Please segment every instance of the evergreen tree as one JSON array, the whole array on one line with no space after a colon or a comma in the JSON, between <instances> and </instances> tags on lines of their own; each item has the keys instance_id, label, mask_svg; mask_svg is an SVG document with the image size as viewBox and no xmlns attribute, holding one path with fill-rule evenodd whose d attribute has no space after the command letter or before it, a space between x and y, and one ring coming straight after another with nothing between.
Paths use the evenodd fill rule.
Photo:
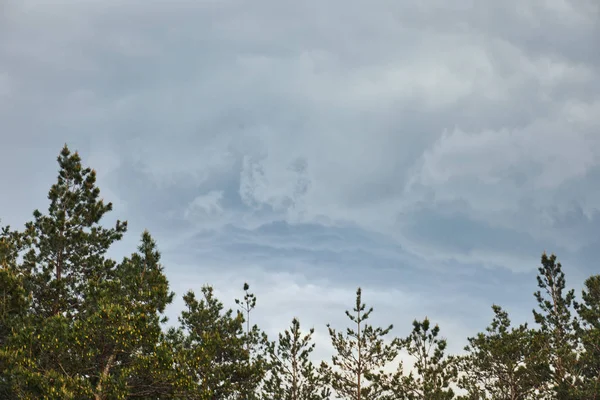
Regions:
<instances>
[{"instance_id":1,"label":"evergreen tree","mask_svg":"<svg viewBox=\"0 0 600 400\"><path fill-rule=\"evenodd\" d=\"M583 350L580 361L580 367L583 379L578 395L580 398L592 400L600 399L600 275L595 275L588 278L585 282L585 287L582 293L582 298L583 302L575 304L581 323L578 327L578 335L581 339Z\"/></svg>"},{"instance_id":2,"label":"evergreen tree","mask_svg":"<svg viewBox=\"0 0 600 400\"><path fill-rule=\"evenodd\" d=\"M469 343L466 347L467 355L461 359L462 370L464 373L459 386L468 391L469 395L460 397L465 400L483 398L497 400L531 400L539 398L538 391L547 374L547 364L542 352L542 347L536 339L535 331L528 328L527 323L512 328L508 313L499 306L492 306L494 317L490 325L486 329L486 333L479 333L474 337L468 338Z\"/></svg>"},{"instance_id":3,"label":"evergreen tree","mask_svg":"<svg viewBox=\"0 0 600 400\"><path fill-rule=\"evenodd\" d=\"M40 326L37 319L29 319L22 329L12 339L17 361L13 375L20 384L19 389L22 398L62 398L67 399L92 398L97 400L129 397L144 398L172 395L182 377L173 368L173 354L164 341L160 323L165 321L162 312L172 297L159 262L159 255L150 234L144 233L139 252L118 266L114 279L98 283L97 294L90 307L83 300L78 316L85 314L85 318L67 317L63 315L53 315L44 319Z\"/></svg>"},{"instance_id":4,"label":"evergreen tree","mask_svg":"<svg viewBox=\"0 0 600 400\"><path fill-rule=\"evenodd\" d=\"M75 354L83 356L77 362L80 366L80 373L85 373L96 399L115 398L122 396L140 397L171 394L171 385L177 381L172 371L172 360L165 346L161 325L166 319L163 314L165 307L172 301L173 295L170 291L160 260L160 254L150 234L147 231L143 233L138 251L118 265L114 272L114 279L99 283L98 294L91 310L85 309L86 318L75 320L74 326Z\"/></svg>"},{"instance_id":5,"label":"evergreen tree","mask_svg":"<svg viewBox=\"0 0 600 400\"><path fill-rule=\"evenodd\" d=\"M0 231L0 269L6 270L9 269L16 269L18 257L23 245L22 235L19 232L11 230L10 226L4 226Z\"/></svg>"},{"instance_id":6,"label":"evergreen tree","mask_svg":"<svg viewBox=\"0 0 600 400\"><path fill-rule=\"evenodd\" d=\"M0 229L0 348L6 344L12 328L19 322L18 319L23 316L26 310L27 303L21 277L16 269L17 261L19 250L22 244L20 233L11 231L9 225Z\"/></svg>"},{"instance_id":7,"label":"evergreen tree","mask_svg":"<svg viewBox=\"0 0 600 400\"><path fill-rule=\"evenodd\" d=\"M115 266L114 260L106 259L105 255L111 244L122 238L127 226L126 222L117 221L114 228L105 228L100 225L100 221L105 214L112 210L112 203L104 204L103 200L99 199L100 191L96 184L96 173L92 169L83 167L78 153L73 153L65 146L58 157L59 171L57 183L52 186L48 195L50 202L47 215L34 211L34 221L26 224L26 238L30 244L21 267L26 277L26 287L33 297L33 312L42 318L57 314L73 315L77 313L84 296L92 293L84 293L90 288L89 281L102 281L109 277Z\"/></svg>"},{"instance_id":8,"label":"evergreen tree","mask_svg":"<svg viewBox=\"0 0 600 400\"><path fill-rule=\"evenodd\" d=\"M184 399L246 399L246 394L249 389L255 389L263 375L261 366L249 362L250 357L244 332L244 319L241 313L234 314L231 309L225 311L222 303L215 298L213 290L210 286L204 286L201 290L203 296L199 301L193 292L189 291L184 297L185 308L179 319L181 327L170 332L171 341L179 351L177 368L183 370L188 378Z\"/></svg>"},{"instance_id":9,"label":"evergreen tree","mask_svg":"<svg viewBox=\"0 0 600 400\"><path fill-rule=\"evenodd\" d=\"M16 398L17 394L13 390L14 383L10 367L13 355L9 349L9 342L13 331L18 330L22 324L28 305L28 300L23 286L21 277L17 274L16 267L18 254L21 243L19 234L10 230L8 226L0 230L0 398Z\"/></svg>"},{"instance_id":10,"label":"evergreen tree","mask_svg":"<svg viewBox=\"0 0 600 400\"><path fill-rule=\"evenodd\" d=\"M384 339L394 326L390 325L386 328L374 327L366 322L373 311L372 307L367 310L365 305L362 301L362 293L359 287L356 293L356 303L352 313L346 310L346 314L354 326L347 329L345 334L337 331L327 325L335 353L332 357L332 366L324 365L324 369L333 390L338 398L352 400L373 400L381 398L385 395L389 376L383 369L398 356L398 343L395 339L389 344Z\"/></svg>"},{"instance_id":11,"label":"evergreen tree","mask_svg":"<svg viewBox=\"0 0 600 400\"><path fill-rule=\"evenodd\" d=\"M402 345L415 360L415 373L410 372L408 376L402 376L396 375L393 386L396 396L410 400L424 399L431 400L450 400L454 398L454 392L449 386L454 382L457 376L456 359L445 355L447 344L446 340L439 338L440 327L436 324L432 329L429 319L426 318L422 321L414 320L412 333L406 339L402 341Z\"/></svg>"},{"instance_id":12,"label":"evergreen tree","mask_svg":"<svg viewBox=\"0 0 600 400\"><path fill-rule=\"evenodd\" d=\"M114 229L101 228L98 221L113 207L99 199L99 190L95 185L95 172L88 168L83 168L78 153L72 154L65 145L58 158L59 172L56 184L51 187L48 196L50 203L47 216L36 210L34 214L34 221L27 224L24 234L25 254L17 269L27 294L31 300L26 321L23 327L14 333L9 342L15 355L12 376L19 382L20 390L27 390L19 396L26 398L54 397L70 398L80 396L89 396L91 392L82 389L82 379L77 373L79 366L73 356L73 349L68 345L75 343L74 318L80 313L87 289L95 287L88 282L101 282L107 278L116 263L103 257L111 243L121 238L127 224L118 221Z\"/></svg>"},{"instance_id":13,"label":"evergreen tree","mask_svg":"<svg viewBox=\"0 0 600 400\"><path fill-rule=\"evenodd\" d=\"M15 268L29 300L27 312L17 329L12 329L4 350L11 378L11 386L18 398L29 399L106 399L163 394L165 385L149 378L145 366L154 365L159 381L171 375L172 363L161 340L160 315L172 298L152 238L145 232L139 253L119 264L105 256L110 245L121 238L127 225L119 221L110 229L100 226L100 220L113 206L99 198L100 192L95 183L95 171L82 166L80 157L65 146L58 158L59 172L57 183L51 187L48 197L50 204L47 216L36 210L22 237L25 248L23 259Z\"/></svg>"},{"instance_id":14,"label":"evergreen tree","mask_svg":"<svg viewBox=\"0 0 600 400\"><path fill-rule=\"evenodd\" d=\"M263 391L266 399L281 400L327 400L331 393L325 385L325 380L310 360L310 356L316 345L311 341L315 329L311 328L307 334L303 335L300 328L300 321L294 317L290 328L279 334L278 341L271 344L269 351L270 361L269 376L265 383Z\"/></svg>"},{"instance_id":15,"label":"evergreen tree","mask_svg":"<svg viewBox=\"0 0 600 400\"><path fill-rule=\"evenodd\" d=\"M153 239L147 230L142 235L138 252L125 259L115 271L115 285L110 293L113 303L127 306L128 317L126 323L120 325L120 332L131 331L134 339L127 343L128 348L119 349L120 363L124 368L119 372L126 385L128 396L135 398L168 398L182 392L182 388L185 384L185 374L173 368L176 361L176 355L160 326L168 321L164 314L165 309L172 301L174 293L169 291L169 284L164 272L164 268L160 263L160 254Z\"/></svg>"},{"instance_id":16,"label":"evergreen tree","mask_svg":"<svg viewBox=\"0 0 600 400\"><path fill-rule=\"evenodd\" d=\"M560 263L556 261L556 256L543 253L537 279L540 290L534 293L536 299L538 303L538 310L533 310L535 321L540 326L539 337L544 343L550 365L551 372L549 378L547 394L559 400L571 400L573 396L573 389L577 386L578 373L576 369L577 361L577 339L574 329L574 320L571 314L574 298L574 290L566 291L566 283L565 276Z\"/></svg>"},{"instance_id":17,"label":"evergreen tree","mask_svg":"<svg viewBox=\"0 0 600 400\"><path fill-rule=\"evenodd\" d=\"M260 398L260 385L266 373L267 367L267 353L269 342L266 334L255 324L251 324L250 316L256 305L256 296L250 292L250 288L248 283L244 283L243 288L244 295L243 299L235 299L235 303L239 306L238 314L242 316L246 326L244 339L249 357L247 361L248 367L257 373L249 377L242 385L242 397L247 400Z\"/></svg>"}]
</instances>

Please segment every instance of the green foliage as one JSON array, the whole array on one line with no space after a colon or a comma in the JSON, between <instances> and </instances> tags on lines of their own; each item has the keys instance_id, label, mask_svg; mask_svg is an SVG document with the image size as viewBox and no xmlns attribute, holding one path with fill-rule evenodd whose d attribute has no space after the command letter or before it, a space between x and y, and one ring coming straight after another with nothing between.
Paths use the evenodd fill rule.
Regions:
<instances>
[{"instance_id":1,"label":"green foliage","mask_svg":"<svg viewBox=\"0 0 600 400\"><path fill-rule=\"evenodd\" d=\"M583 351L579 360L579 364L582 376L582 382L578 394L579 398L590 399L588 400L600 399L600 275L595 275L588 278L585 282L585 288L582 292L582 298L583 302L575 304L581 323L577 327L577 331L582 343Z\"/></svg>"},{"instance_id":2,"label":"green foliage","mask_svg":"<svg viewBox=\"0 0 600 400\"><path fill-rule=\"evenodd\" d=\"M357 400L369 400L381 398L386 391L386 383L389 379L389 374L383 369L398 356L398 342L395 338L391 343L386 343L385 337L394 326L390 325L386 328L374 327L366 322L373 311L372 307L367 310L365 305L362 301L362 293L359 287L356 293L356 303L352 313L346 310L346 315L354 326L347 328L345 333L338 332L328 325L329 333L335 353L332 357L332 366L322 366L332 388L338 398Z\"/></svg>"},{"instance_id":3,"label":"green foliage","mask_svg":"<svg viewBox=\"0 0 600 400\"><path fill-rule=\"evenodd\" d=\"M9 226L5 226L0 231L0 269L7 270L16 268L18 256L23 246L22 234L16 231L12 231Z\"/></svg>"},{"instance_id":4,"label":"green foliage","mask_svg":"<svg viewBox=\"0 0 600 400\"><path fill-rule=\"evenodd\" d=\"M163 334L161 329L162 311L172 301L173 295L168 289L168 283L160 265L160 255L152 238L148 232L144 232L138 251L118 265L114 272L114 278L105 282L97 283L96 295L91 305L82 310L85 318L76 318L74 323L76 354L82 354L79 364L79 372L90 376L90 382L96 393L103 393L108 398L116 396L137 396L150 393L163 393L167 391L161 379L157 379L157 383L154 387L145 367L149 362L156 367L151 371L163 376L171 368L168 357L163 365L154 365L159 358L151 358L165 349L161 348Z\"/></svg>"},{"instance_id":5,"label":"green foliage","mask_svg":"<svg viewBox=\"0 0 600 400\"><path fill-rule=\"evenodd\" d=\"M241 392L242 398L248 400L260 398L260 385L267 371L267 355L269 344L267 336L256 324L251 324L250 314L255 309L257 300L255 295L249 291L250 288L248 283L244 283L243 288L244 295L243 299L234 299L239 308L238 313L242 318L246 325L244 340L249 357L247 361L247 367L255 372L241 382Z\"/></svg>"},{"instance_id":6,"label":"green foliage","mask_svg":"<svg viewBox=\"0 0 600 400\"><path fill-rule=\"evenodd\" d=\"M10 230L10 227L4 227L0 232L0 348L5 344L11 333L11 328L20 322L20 319L23 318L28 305L28 300L25 293L21 276L18 275L16 269L18 253L21 243L19 234Z\"/></svg>"},{"instance_id":7,"label":"green foliage","mask_svg":"<svg viewBox=\"0 0 600 400\"><path fill-rule=\"evenodd\" d=\"M456 359L452 357L447 357L445 353L447 341L438 337L440 330L438 324L432 328L429 319L426 318L422 321L414 320L412 333L402 341L402 345L415 360L415 372L411 371L407 376L396 376L392 388L397 397L409 400L425 399L436 400L450 400L454 398L454 393L450 386L455 380L457 376Z\"/></svg>"},{"instance_id":8,"label":"green foliage","mask_svg":"<svg viewBox=\"0 0 600 400\"><path fill-rule=\"evenodd\" d=\"M20 267L24 274L26 288L33 296L32 312L41 318L59 314L74 315L80 311L81 303L86 295L93 295L96 288L90 281L100 282L110 278L115 266L115 262L105 257L106 252L115 241L120 240L127 227L127 223L118 221L113 229L104 228L99 224L104 215L113 209L111 203L106 204L99 198L100 190L95 186L96 174L91 168L83 168L79 154L70 152L66 145L58 158L59 172L56 184L51 187L48 196L50 203L47 216L37 210L33 213L34 221L26 224L25 238L28 250Z\"/></svg>"},{"instance_id":9,"label":"green foliage","mask_svg":"<svg viewBox=\"0 0 600 400\"><path fill-rule=\"evenodd\" d=\"M9 341L14 332L20 328L29 304L21 277L17 273L15 268L20 244L20 237L17 233L10 231L10 227L4 227L0 233L0 398L14 398L18 395L11 389L14 385L14 377L9 368L14 355L8 348Z\"/></svg>"},{"instance_id":10,"label":"green foliage","mask_svg":"<svg viewBox=\"0 0 600 400\"><path fill-rule=\"evenodd\" d=\"M290 400L327 400L331 393L326 386L326 379L309 359L316 345L311 341L315 329L310 329L308 333L302 335L299 319L294 318L290 328L279 334L278 341L270 345L269 349L270 363L269 374L264 384L263 392L266 399Z\"/></svg>"},{"instance_id":11,"label":"green foliage","mask_svg":"<svg viewBox=\"0 0 600 400\"><path fill-rule=\"evenodd\" d=\"M225 311L221 302L215 298L213 290L210 286L204 286L201 290L202 297L199 301L193 292L189 292L184 296L185 308L179 319L181 326L178 330L172 330L170 334L171 340L179 350L177 367L186 373L188 385L184 398L195 399L244 399L249 389L256 389L263 375L262 365L251 363L247 343L247 339L243 329L244 319L241 313L234 314L231 309Z\"/></svg>"},{"instance_id":12,"label":"green foliage","mask_svg":"<svg viewBox=\"0 0 600 400\"><path fill-rule=\"evenodd\" d=\"M535 322L540 326L538 338L544 345L544 350L550 364L550 372L546 394L560 400L571 400L574 395L573 391L577 384L578 375L577 366L577 338L574 327L574 320L571 313L575 296L573 290L566 291L566 284L565 275L559 262L554 254L549 256L543 252L537 278L539 290L534 293L539 310L533 310Z\"/></svg>"},{"instance_id":13,"label":"green foliage","mask_svg":"<svg viewBox=\"0 0 600 400\"><path fill-rule=\"evenodd\" d=\"M59 173L56 184L50 189L48 214L34 211L34 221L27 224L17 244L24 247L23 262L16 262L13 250L8 252L5 239L2 248L2 259L5 264L9 253L14 277L22 283L20 287L28 297L27 313L14 323L3 350L5 369L11 377L10 388L19 398L77 399L84 398L107 399L150 394L152 386L144 369L149 359L159 352L162 335L160 315L173 296L168 290L168 284L159 263L160 256L150 235L145 231L138 253L118 264L105 256L112 244L121 238L126 229L126 223L117 222L114 228L106 229L99 224L102 217L112 209L112 205L104 203L95 184L95 171L82 166L80 157L65 146L58 159ZM171 363L154 370L164 378L164 370L173 368ZM165 393L163 384L156 393ZM150 363L156 367L156 358Z\"/></svg>"},{"instance_id":14,"label":"green foliage","mask_svg":"<svg viewBox=\"0 0 600 400\"><path fill-rule=\"evenodd\" d=\"M508 313L499 306L493 305L494 318L484 333L478 333L476 337L468 338L469 345L464 349L468 352L461 360L463 375L460 383L461 387L468 391L468 395L460 398L465 400L473 398L487 398L497 400L516 400L539 399L538 391L545 380L548 372L547 363L544 356L542 344L536 340L536 331L529 329L526 323L512 328Z\"/></svg>"}]
</instances>

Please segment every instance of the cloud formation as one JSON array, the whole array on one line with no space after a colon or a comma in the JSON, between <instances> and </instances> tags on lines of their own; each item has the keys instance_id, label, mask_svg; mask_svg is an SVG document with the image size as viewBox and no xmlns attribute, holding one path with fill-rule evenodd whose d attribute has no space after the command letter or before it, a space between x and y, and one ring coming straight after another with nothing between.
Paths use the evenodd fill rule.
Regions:
<instances>
[{"instance_id":1,"label":"cloud formation","mask_svg":"<svg viewBox=\"0 0 600 400\"><path fill-rule=\"evenodd\" d=\"M468 326L482 328L490 316L485 312L492 301L515 306L516 320L528 317L516 304L531 304L538 256L544 250L557 252L575 282L596 270L594 250L599 243L600 165L600 53L594 50L600 37L600 8L594 0L516 1L321 1L283 2L272 0L246 1L58 1L10 0L0 5L0 175L9 195L0 197L3 222L21 225L35 208L44 208L45 193L55 177L55 157L64 142L81 151L85 161L97 170L104 196L115 204L116 217L129 219L132 232L119 251L135 244L137 232L149 227L163 250L168 274L178 294L203 282L213 282L229 298L247 278L265 300L261 321L274 327L298 309L308 324L328 322L330 308L343 317L342 302L349 307L356 285L366 285L365 297L402 326L427 313L443 318L458 340ZM463 309L475 301L484 305L467 314Z\"/></svg>"}]
</instances>

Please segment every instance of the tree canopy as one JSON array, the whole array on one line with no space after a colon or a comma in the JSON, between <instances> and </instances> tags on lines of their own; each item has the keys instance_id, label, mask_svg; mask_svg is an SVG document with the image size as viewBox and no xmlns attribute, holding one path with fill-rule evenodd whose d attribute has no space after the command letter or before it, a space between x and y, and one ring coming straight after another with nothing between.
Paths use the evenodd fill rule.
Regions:
<instances>
[{"instance_id":1,"label":"tree canopy","mask_svg":"<svg viewBox=\"0 0 600 400\"><path fill-rule=\"evenodd\" d=\"M345 312L349 327L326 326L331 346L331 358L315 360L315 328L305 329L296 317L288 327L272 338L254 322L258 298L244 283L242 299L235 299L236 309L226 308L209 284L183 293L183 307L175 325L167 328L165 310L174 300L158 245L148 230L141 233L138 248L120 261L108 256L110 248L127 234L127 221L106 222L113 204L103 201L94 170L84 165L79 155L65 146L58 156L58 176L48 193L49 204L45 213L36 209L20 231L5 225L0 231L0 399L149 399L323 400L334 398L353 400L459 400L600 399L600 274L586 278L580 298L567 287L565 271L555 255L543 253L538 271L532 324L513 325L507 311L497 304L492 306L493 316L488 328L466 339L467 345L462 354L448 354L448 340L441 336L442 328L428 318L413 321L411 333L403 339L392 336L393 324L380 327L370 324L374 308L365 304L361 287L357 289L354 307ZM414 366L406 369L403 356L412 359Z\"/></svg>"}]
</instances>

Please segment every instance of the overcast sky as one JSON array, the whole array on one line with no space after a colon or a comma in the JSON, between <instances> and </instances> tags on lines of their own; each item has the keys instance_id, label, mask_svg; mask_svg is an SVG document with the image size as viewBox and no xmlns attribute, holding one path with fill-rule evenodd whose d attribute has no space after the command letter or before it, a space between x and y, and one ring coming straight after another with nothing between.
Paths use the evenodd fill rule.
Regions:
<instances>
[{"instance_id":1,"label":"overcast sky","mask_svg":"<svg viewBox=\"0 0 600 400\"><path fill-rule=\"evenodd\" d=\"M344 328L344 310L352 307L356 286L363 286L365 302L375 307L374 323L394 323L397 336L407 335L413 319L428 316L439 324L453 351L492 320L491 304L505 305L517 323L531 318L536 271L542 251L555 252L564 265L569 286L579 287L584 278L600 270L596 251L600 246L600 13L598 0L416 0L250 0L153 1L149 0L0 0L0 216L4 225L23 226L35 208L47 209L46 195L57 174L56 158L64 143L81 153L85 164L97 169L103 197L115 205L107 224L118 218L129 220L130 232L114 254L133 252L143 229L148 228L157 240L171 285L178 295L210 282L227 305L240 295L245 280L259 297L255 320L271 333L288 326L293 316L316 329L320 355L328 352L325 323ZM180 296L168 311L173 321L181 307Z\"/></svg>"}]
</instances>

